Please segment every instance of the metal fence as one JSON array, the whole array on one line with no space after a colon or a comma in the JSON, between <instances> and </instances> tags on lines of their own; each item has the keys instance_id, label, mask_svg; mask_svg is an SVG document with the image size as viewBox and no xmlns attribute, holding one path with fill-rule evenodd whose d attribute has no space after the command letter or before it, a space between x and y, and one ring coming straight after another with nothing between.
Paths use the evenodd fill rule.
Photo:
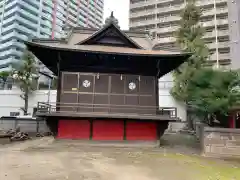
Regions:
<instances>
[{"instance_id":1,"label":"metal fence","mask_svg":"<svg viewBox=\"0 0 240 180\"><path fill-rule=\"evenodd\" d=\"M1 118L0 119L0 130L2 130L6 131L10 129L15 129L18 127L20 127L20 129L22 132L33 133L37 133L42 132L40 133L49 132L49 130L47 126L46 121L42 119L32 118L21 118L7 117L3 117Z\"/></svg>"}]
</instances>

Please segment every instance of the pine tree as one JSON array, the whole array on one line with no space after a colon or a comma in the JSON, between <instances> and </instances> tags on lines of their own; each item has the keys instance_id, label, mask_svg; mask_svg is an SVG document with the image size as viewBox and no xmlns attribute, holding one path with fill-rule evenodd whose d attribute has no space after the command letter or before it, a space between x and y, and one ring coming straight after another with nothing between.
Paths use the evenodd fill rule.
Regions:
<instances>
[{"instance_id":1,"label":"pine tree","mask_svg":"<svg viewBox=\"0 0 240 180\"><path fill-rule=\"evenodd\" d=\"M205 31L203 27L199 24L201 16L201 12L200 8L195 5L195 0L188 0L186 6L182 12L181 15L180 27L176 33L177 45L185 52L189 52L193 54L188 60L188 61L181 66L176 70L175 70L173 74L174 80L174 86L171 91L172 94L175 99L186 102L187 103L188 94L187 93L187 89L189 81L198 68L199 70L208 58L209 54L208 49L204 42L203 38Z\"/></svg>"}]
</instances>

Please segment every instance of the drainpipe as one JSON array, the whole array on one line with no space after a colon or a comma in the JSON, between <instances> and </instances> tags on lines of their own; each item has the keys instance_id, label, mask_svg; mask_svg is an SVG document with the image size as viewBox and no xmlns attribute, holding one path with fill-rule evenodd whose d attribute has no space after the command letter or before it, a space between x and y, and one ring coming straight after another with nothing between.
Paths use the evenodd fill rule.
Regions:
<instances>
[{"instance_id":1,"label":"drainpipe","mask_svg":"<svg viewBox=\"0 0 240 180\"><path fill-rule=\"evenodd\" d=\"M48 101L47 99L48 104L50 104L50 100L51 88L52 80L53 79L49 78L48 91Z\"/></svg>"},{"instance_id":2,"label":"drainpipe","mask_svg":"<svg viewBox=\"0 0 240 180\"><path fill-rule=\"evenodd\" d=\"M219 69L219 58L218 43L218 36L217 21L217 11L216 4L216 0L214 0L214 9L215 13L214 18L215 32L215 37L216 51L216 68Z\"/></svg>"}]
</instances>

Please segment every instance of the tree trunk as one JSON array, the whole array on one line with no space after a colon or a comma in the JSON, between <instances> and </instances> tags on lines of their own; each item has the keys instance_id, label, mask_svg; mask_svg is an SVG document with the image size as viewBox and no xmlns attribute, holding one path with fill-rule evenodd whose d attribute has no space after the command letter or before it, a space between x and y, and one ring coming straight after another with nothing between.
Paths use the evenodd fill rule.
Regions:
<instances>
[{"instance_id":1,"label":"tree trunk","mask_svg":"<svg viewBox=\"0 0 240 180\"><path fill-rule=\"evenodd\" d=\"M28 95L28 91L26 91L24 95L25 96L24 101L24 115L28 115L28 100L29 96Z\"/></svg>"}]
</instances>

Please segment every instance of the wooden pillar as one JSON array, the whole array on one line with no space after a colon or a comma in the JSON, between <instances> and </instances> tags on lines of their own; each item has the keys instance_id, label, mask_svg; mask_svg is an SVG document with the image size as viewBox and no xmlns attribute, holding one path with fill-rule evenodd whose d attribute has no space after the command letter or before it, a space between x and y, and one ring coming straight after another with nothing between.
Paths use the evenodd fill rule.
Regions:
<instances>
[{"instance_id":1,"label":"wooden pillar","mask_svg":"<svg viewBox=\"0 0 240 180\"><path fill-rule=\"evenodd\" d=\"M123 123L124 123L124 129L123 140L127 140L127 136L126 138L127 135L126 132L127 128L126 130L127 124L127 120L125 119Z\"/></svg>"},{"instance_id":2,"label":"wooden pillar","mask_svg":"<svg viewBox=\"0 0 240 180\"><path fill-rule=\"evenodd\" d=\"M160 142L161 136L161 132L160 127L161 129L159 121L155 122L157 123L157 136L156 134L158 146L159 148L161 145L161 140Z\"/></svg>"},{"instance_id":3,"label":"wooden pillar","mask_svg":"<svg viewBox=\"0 0 240 180\"><path fill-rule=\"evenodd\" d=\"M61 88L61 81L62 77L60 69L61 67L61 56L59 51L58 55L57 70L58 81L57 84L57 91L56 106L56 111L59 111L60 109L59 105L57 104L60 102Z\"/></svg>"},{"instance_id":4,"label":"wooden pillar","mask_svg":"<svg viewBox=\"0 0 240 180\"><path fill-rule=\"evenodd\" d=\"M89 139L92 140L93 138L93 124L94 120L92 119L88 120L90 121L90 135Z\"/></svg>"},{"instance_id":5,"label":"wooden pillar","mask_svg":"<svg viewBox=\"0 0 240 180\"><path fill-rule=\"evenodd\" d=\"M236 118L235 120L236 116L235 118L235 112L231 112L229 115L229 128L236 128L235 126L236 122L235 124Z\"/></svg>"}]
</instances>

